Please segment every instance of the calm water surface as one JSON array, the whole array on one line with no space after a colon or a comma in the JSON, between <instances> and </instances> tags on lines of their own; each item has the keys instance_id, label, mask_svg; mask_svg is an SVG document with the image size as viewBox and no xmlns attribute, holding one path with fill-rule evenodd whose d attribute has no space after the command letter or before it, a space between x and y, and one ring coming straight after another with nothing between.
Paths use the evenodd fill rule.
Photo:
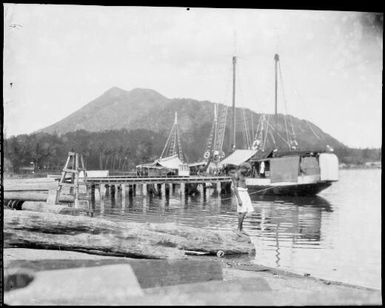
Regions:
<instances>
[{"instance_id":1,"label":"calm water surface","mask_svg":"<svg viewBox=\"0 0 385 308\"><path fill-rule=\"evenodd\" d=\"M340 180L315 197L263 197L251 195L255 211L247 216L244 223L244 229L249 234L256 249L256 255L249 261L255 263L299 273L308 273L317 277L381 289L381 169L358 169L354 170L340 170ZM112 220L143 222L174 222L178 224L217 230L231 230L237 227L236 205L234 199L228 196L217 197L209 190L206 196L200 195L181 200L177 190L170 198L151 197L139 195L122 200L119 194L113 199L107 198L101 203L96 200L96 215Z\"/></svg>"}]
</instances>

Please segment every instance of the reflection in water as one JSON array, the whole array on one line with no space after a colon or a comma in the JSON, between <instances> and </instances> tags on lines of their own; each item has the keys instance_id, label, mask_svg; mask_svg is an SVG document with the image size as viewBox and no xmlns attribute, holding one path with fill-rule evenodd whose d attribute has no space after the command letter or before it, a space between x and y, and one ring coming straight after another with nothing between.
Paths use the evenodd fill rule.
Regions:
<instances>
[{"instance_id":1,"label":"reflection in water","mask_svg":"<svg viewBox=\"0 0 385 308\"><path fill-rule=\"evenodd\" d=\"M279 227L279 223L278 222L276 229L276 264L278 268L280 265L279 263L280 259L279 254L280 256L279 247L278 232Z\"/></svg>"},{"instance_id":2,"label":"reflection in water","mask_svg":"<svg viewBox=\"0 0 385 308\"><path fill-rule=\"evenodd\" d=\"M260 196L251 195L254 211L245 218L244 227L256 248L256 254L250 262L302 272L306 272L330 279L339 280L375 287L381 283L378 275L381 271L381 250L371 243L379 241L381 232L381 214L380 191L380 185L372 185L380 182L380 173L360 173L360 177L349 176L352 173L342 173L341 180L319 196L309 197ZM95 217L103 216L109 220L163 223L172 223L215 230L234 230L237 226L237 217L235 199L230 196L223 196L215 194L213 189L209 189L204 193L193 196L181 195L179 189L175 189L171 195L164 198L149 195L145 196L139 193L121 198L121 192L117 191L115 198L110 190L103 200L96 200ZM363 216L371 224L371 228L357 228ZM361 204L368 204L366 209ZM358 251L364 244L365 248ZM366 181L364 175L369 177ZM251 257L245 257L248 261ZM365 258L361 257L365 253Z\"/></svg>"},{"instance_id":3,"label":"reflection in water","mask_svg":"<svg viewBox=\"0 0 385 308\"><path fill-rule=\"evenodd\" d=\"M255 195L251 195L251 199L256 202L263 202L263 201L271 203L291 204L299 206L312 207L322 208L326 211L332 211L332 206L329 201L322 197L317 195L315 196L301 196L297 197L291 196L286 196L260 195L262 196Z\"/></svg>"},{"instance_id":4,"label":"reflection in water","mask_svg":"<svg viewBox=\"0 0 385 308\"><path fill-rule=\"evenodd\" d=\"M326 199L319 197L311 198L307 197L303 198L299 197L281 197L278 199L264 196L263 198L253 198L253 202L255 210L251 218L247 221L249 226L248 232L252 236L260 251L262 250L264 254L268 254L268 251L274 251L275 266L280 267L282 257L282 249L289 250L291 254L294 249L305 249L309 248L313 249L321 245L321 236L322 212L332 212L331 205ZM260 261L261 254L257 252L256 261Z\"/></svg>"},{"instance_id":5,"label":"reflection in water","mask_svg":"<svg viewBox=\"0 0 385 308\"><path fill-rule=\"evenodd\" d=\"M110 190L102 200L94 201L95 215L105 216L113 220L163 222L174 222L180 224L211 229L231 230L236 228L237 222L236 204L233 197L214 194L209 188L205 193L197 194L192 196L182 195L177 191L172 195L163 197L136 195L129 194L125 198L118 190L114 195ZM290 239L293 246L300 245L316 245L321 239L321 212L332 212L330 203L322 197L284 197L262 196L258 197L254 196L252 200L255 211L245 219L245 228L252 238L260 238L268 242L270 246L274 246L277 252L277 266L279 266L279 247L281 242L286 242Z\"/></svg>"}]
</instances>

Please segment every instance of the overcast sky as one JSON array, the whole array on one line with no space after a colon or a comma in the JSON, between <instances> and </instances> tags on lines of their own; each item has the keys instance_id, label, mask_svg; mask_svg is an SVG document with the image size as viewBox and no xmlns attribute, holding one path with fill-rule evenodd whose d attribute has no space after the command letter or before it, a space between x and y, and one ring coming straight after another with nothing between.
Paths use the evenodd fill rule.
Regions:
<instances>
[{"instance_id":1,"label":"overcast sky","mask_svg":"<svg viewBox=\"0 0 385 308\"><path fill-rule=\"evenodd\" d=\"M376 23L375 14L355 12L237 9L122 7L6 4L4 11L4 125L6 136L32 132L56 122L75 111L113 86L128 90L135 88L151 88L170 98L182 97L231 104L231 82L232 56L237 55L237 106L249 108L257 112L274 113L274 53L280 54L284 93L278 101L278 112L291 114L296 117L309 120L348 146L359 147L381 147L382 111L383 23Z\"/></svg>"}]
</instances>

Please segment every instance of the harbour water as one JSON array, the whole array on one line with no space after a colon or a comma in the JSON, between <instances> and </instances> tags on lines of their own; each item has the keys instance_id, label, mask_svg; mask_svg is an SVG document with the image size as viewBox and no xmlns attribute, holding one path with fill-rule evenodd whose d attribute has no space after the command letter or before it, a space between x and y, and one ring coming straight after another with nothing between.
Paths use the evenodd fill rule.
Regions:
<instances>
[{"instance_id":1,"label":"harbour water","mask_svg":"<svg viewBox=\"0 0 385 308\"><path fill-rule=\"evenodd\" d=\"M247 259L251 262L303 274L309 274L316 277L379 289L381 288L381 169L355 169L353 170L340 170L340 180L315 197L263 197L252 195L254 212L248 215L244 223L244 229L249 234L256 249L256 255ZM235 201L231 196L216 196L209 189L205 195L190 196L182 200L177 190L172 196L165 198L136 195L122 199L119 194L113 199L107 198L101 203L97 200L95 216L112 220L144 222L173 222L178 224L217 230L235 230L237 223L237 217Z\"/></svg>"}]
</instances>

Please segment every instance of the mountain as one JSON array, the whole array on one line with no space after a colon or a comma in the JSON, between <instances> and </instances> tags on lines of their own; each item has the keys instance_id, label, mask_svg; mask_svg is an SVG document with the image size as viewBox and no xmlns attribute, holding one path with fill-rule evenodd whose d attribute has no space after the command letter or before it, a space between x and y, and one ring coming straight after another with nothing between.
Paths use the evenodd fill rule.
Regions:
<instances>
[{"instance_id":1,"label":"mountain","mask_svg":"<svg viewBox=\"0 0 385 308\"><path fill-rule=\"evenodd\" d=\"M199 151L204 151L209 134L213 117L213 103L208 101L200 101L192 99L182 98L170 99L151 89L135 89L128 91L119 88L113 87L94 100L87 104L82 108L60 121L39 131L39 132L63 134L73 131L82 130L93 132L99 132L109 130L125 129L129 131L139 129L144 129L159 133L166 138L174 120L175 111L178 113L178 121L186 151L190 149L195 152L199 147ZM298 142L303 149L319 147L324 148L326 143L335 148L345 148L343 144L331 136L325 133L317 126L307 121L296 118L292 116L279 114L276 120L270 115L270 124L275 120L277 130L274 141L280 147L286 147L284 140L292 126ZM254 137L251 131L251 119L252 117L255 131L261 115L247 109L236 108L237 146L241 148L245 146L245 118L247 122L247 128L250 138ZM232 113L229 107L227 121L224 148L229 146L228 139Z\"/></svg>"},{"instance_id":2,"label":"mountain","mask_svg":"<svg viewBox=\"0 0 385 308\"><path fill-rule=\"evenodd\" d=\"M131 123L136 119L145 114L150 113L152 109L160 105L167 104L169 100L154 90L146 89L135 89L128 91L121 89L117 87L113 87L94 100L87 104L83 107L60 121L39 131L40 132L63 134L67 132L79 130L83 129L89 131L101 131L125 128L129 128Z\"/></svg>"}]
</instances>

